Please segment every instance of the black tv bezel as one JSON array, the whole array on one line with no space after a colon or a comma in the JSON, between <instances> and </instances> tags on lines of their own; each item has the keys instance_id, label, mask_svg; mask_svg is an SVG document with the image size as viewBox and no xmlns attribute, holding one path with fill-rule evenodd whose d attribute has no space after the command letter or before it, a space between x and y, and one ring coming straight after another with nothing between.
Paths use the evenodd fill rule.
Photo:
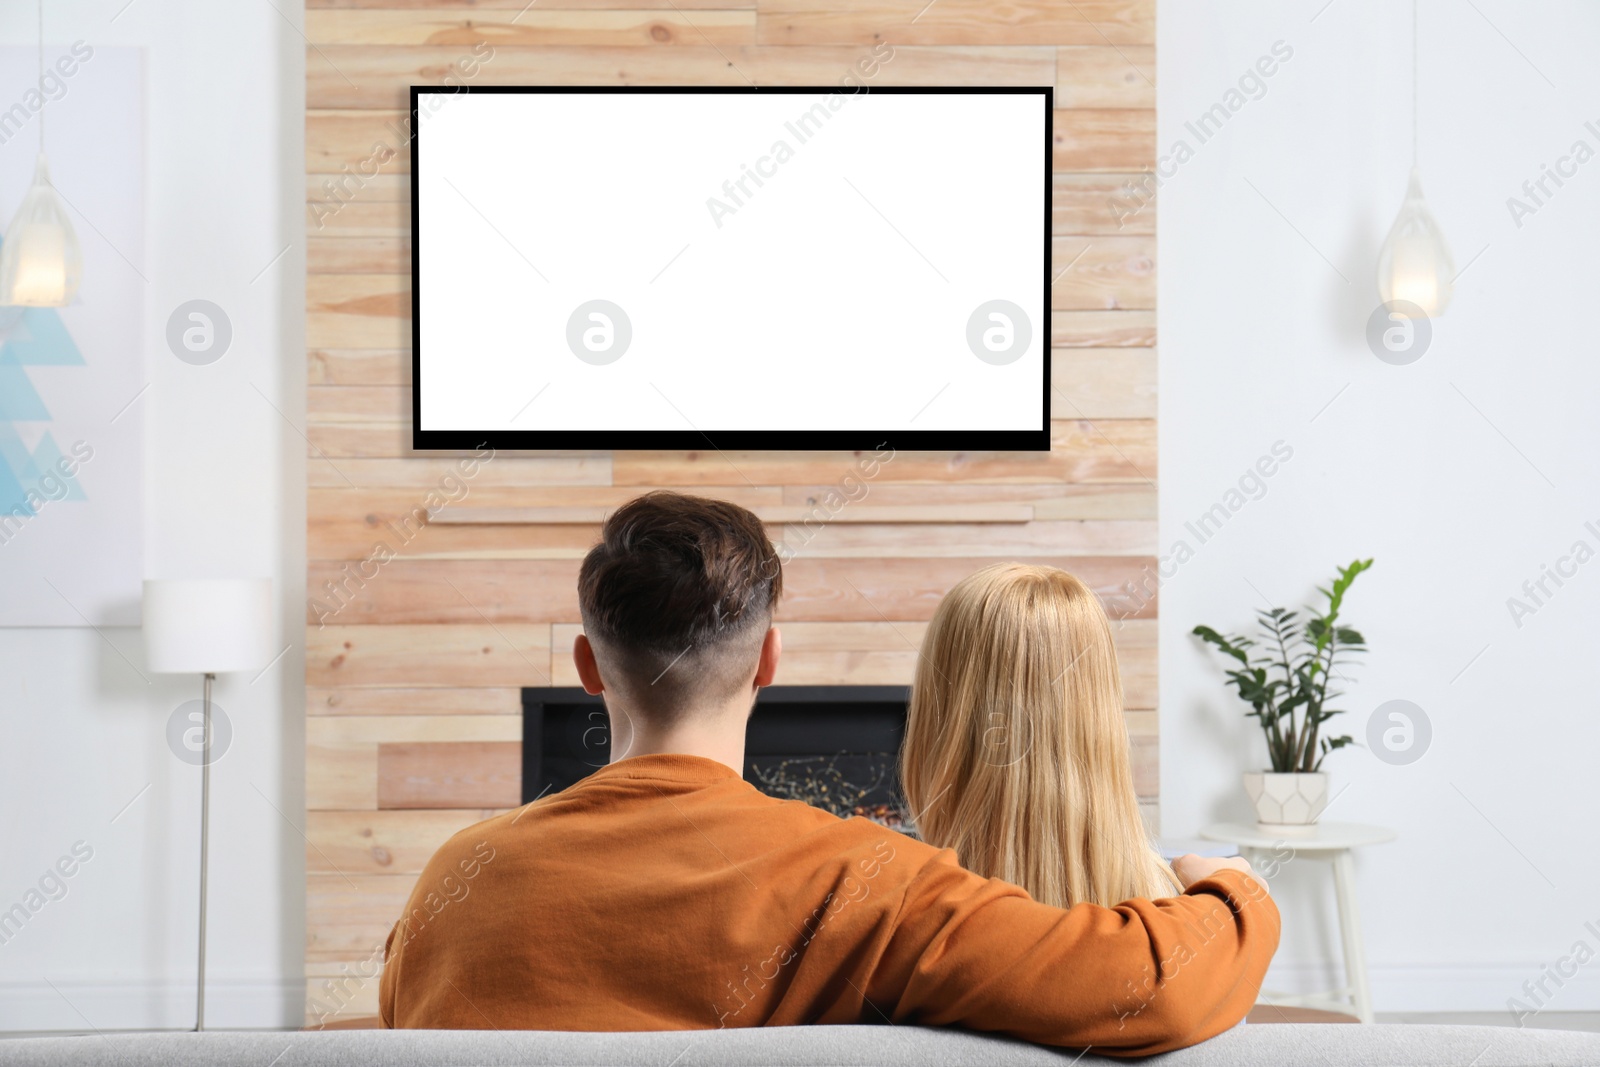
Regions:
<instances>
[{"instance_id":1,"label":"black tv bezel","mask_svg":"<svg viewBox=\"0 0 1600 1067\"><path fill-rule=\"evenodd\" d=\"M1053 86L886 86L869 88L869 93L910 94L1042 95L1045 103L1043 189L1043 308L1046 321L1038 328L1043 380L1040 422L1038 428L1011 430L713 430L709 433L699 430L424 430L421 425L420 278L419 198L420 146L419 96L424 93L553 94L811 94L839 92L838 86L482 86L411 85L409 98L410 156L412 400L412 449L417 451L491 448L502 451L647 449L741 451L876 451L889 446L897 451L1008 452L1048 452L1051 447L1051 364L1049 338L1052 289Z\"/></svg>"}]
</instances>

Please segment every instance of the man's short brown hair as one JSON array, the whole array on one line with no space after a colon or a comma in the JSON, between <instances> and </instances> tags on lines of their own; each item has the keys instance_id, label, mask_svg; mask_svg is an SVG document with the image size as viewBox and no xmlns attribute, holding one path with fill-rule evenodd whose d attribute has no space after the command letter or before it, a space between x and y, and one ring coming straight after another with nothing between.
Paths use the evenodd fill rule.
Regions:
<instances>
[{"instance_id":1,"label":"man's short brown hair","mask_svg":"<svg viewBox=\"0 0 1600 1067\"><path fill-rule=\"evenodd\" d=\"M602 528L602 539L585 557L579 576L579 602L584 627L606 683L631 709L666 718L677 717L697 702L721 702L732 698L754 676L760 648L782 589L781 563L760 519L745 508L723 501L663 491L637 497L611 514Z\"/></svg>"}]
</instances>

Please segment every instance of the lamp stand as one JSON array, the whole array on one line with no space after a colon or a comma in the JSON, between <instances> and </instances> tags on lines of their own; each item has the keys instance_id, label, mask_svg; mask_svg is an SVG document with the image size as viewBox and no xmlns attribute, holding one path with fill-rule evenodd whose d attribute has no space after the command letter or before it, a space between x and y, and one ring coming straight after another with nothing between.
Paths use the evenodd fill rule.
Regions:
<instances>
[{"instance_id":1,"label":"lamp stand","mask_svg":"<svg viewBox=\"0 0 1600 1067\"><path fill-rule=\"evenodd\" d=\"M210 756L212 736L211 715L212 686L216 674L206 672L203 677L202 799L200 861L198 959L197 999L195 1032L203 1030L205 987L207 895L209 816L209 796Z\"/></svg>"}]
</instances>

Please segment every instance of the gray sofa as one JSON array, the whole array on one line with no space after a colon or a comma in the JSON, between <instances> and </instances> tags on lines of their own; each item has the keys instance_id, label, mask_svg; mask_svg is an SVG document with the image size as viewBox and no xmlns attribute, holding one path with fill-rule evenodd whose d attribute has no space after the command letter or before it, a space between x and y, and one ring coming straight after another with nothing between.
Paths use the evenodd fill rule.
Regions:
<instances>
[{"instance_id":1,"label":"gray sofa","mask_svg":"<svg viewBox=\"0 0 1600 1067\"><path fill-rule=\"evenodd\" d=\"M454 1067L533 1065L537 1067L750 1067L756 1065L807 1067L932 1067L957 1064L990 1067L1101 1065L1124 1062L965 1033L904 1026L820 1026L812 1027L616 1034L551 1032L442 1031L209 1032L202 1034L109 1034L0 1040L0 1066L133 1065L137 1067L367 1067L371 1065ZM1140 1061L1161 1067L1452 1067L1600 1067L1600 1034L1487 1027L1285 1024L1244 1026L1196 1047Z\"/></svg>"}]
</instances>

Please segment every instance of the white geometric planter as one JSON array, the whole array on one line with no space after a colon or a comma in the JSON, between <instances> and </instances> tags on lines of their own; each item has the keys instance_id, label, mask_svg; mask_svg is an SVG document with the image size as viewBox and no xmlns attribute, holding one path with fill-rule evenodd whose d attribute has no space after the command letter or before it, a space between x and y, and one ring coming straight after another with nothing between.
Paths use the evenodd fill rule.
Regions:
<instances>
[{"instance_id":1,"label":"white geometric planter","mask_svg":"<svg viewBox=\"0 0 1600 1067\"><path fill-rule=\"evenodd\" d=\"M1243 775L1244 787L1255 809L1259 828L1264 832L1290 836L1311 834L1329 799L1329 776L1323 772L1301 773L1248 772Z\"/></svg>"}]
</instances>

